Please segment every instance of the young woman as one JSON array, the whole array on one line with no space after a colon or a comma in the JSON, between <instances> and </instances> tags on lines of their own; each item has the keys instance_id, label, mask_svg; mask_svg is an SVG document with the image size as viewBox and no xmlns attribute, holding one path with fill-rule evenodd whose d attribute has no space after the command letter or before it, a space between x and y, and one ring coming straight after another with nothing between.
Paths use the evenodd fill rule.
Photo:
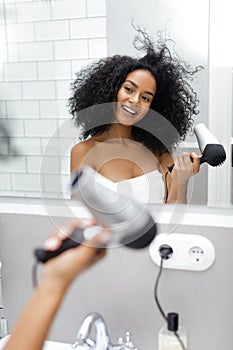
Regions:
<instances>
[{"instance_id":1,"label":"young woman","mask_svg":"<svg viewBox=\"0 0 233 350\"><path fill-rule=\"evenodd\" d=\"M196 94L188 82L200 67L192 69L177 58L172 56L165 43L159 42L156 48L146 33L138 29L139 34L133 43L137 49L147 51L142 58L134 58L127 56L117 56L109 57L91 65L81 71L73 85L73 96L69 99L70 109L75 125L83 128L83 141L74 146L71 153L71 173L84 164L91 166L100 174L100 179L109 186L130 184L133 188L134 196L145 202L187 203L187 189L190 178L199 171L199 157L194 153L189 154L183 153L174 160L172 154L179 142L184 139L193 122L192 116L198 113L197 108L198 102ZM168 167L174 163L173 171L168 171ZM148 192L145 198L145 188Z\"/></svg>"}]
</instances>

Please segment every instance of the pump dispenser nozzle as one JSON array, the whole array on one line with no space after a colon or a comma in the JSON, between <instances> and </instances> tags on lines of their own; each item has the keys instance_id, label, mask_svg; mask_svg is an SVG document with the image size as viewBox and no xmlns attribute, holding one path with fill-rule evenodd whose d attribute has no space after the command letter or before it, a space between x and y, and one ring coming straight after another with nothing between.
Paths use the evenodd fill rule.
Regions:
<instances>
[{"instance_id":1,"label":"pump dispenser nozzle","mask_svg":"<svg viewBox=\"0 0 233 350\"><path fill-rule=\"evenodd\" d=\"M179 323L179 318L178 314L174 312L170 312L169 314L168 312L167 318L167 322L168 330L171 331L176 332L178 331Z\"/></svg>"},{"instance_id":2,"label":"pump dispenser nozzle","mask_svg":"<svg viewBox=\"0 0 233 350\"><path fill-rule=\"evenodd\" d=\"M183 327L179 327L179 317L178 313L172 312L171 312L167 314L167 324L162 327L159 333L158 342L158 350L187 350L187 333L185 328Z\"/></svg>"}]
</instances>

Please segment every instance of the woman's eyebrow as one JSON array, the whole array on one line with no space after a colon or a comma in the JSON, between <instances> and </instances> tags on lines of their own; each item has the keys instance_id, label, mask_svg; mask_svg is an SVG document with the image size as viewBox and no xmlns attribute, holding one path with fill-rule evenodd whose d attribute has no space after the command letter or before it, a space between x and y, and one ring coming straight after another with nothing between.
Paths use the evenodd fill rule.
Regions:
<instances>
[{"instance_id":1,"label":"woman's eyebrow","mask_svg":"<svg viewBox=\"0 0 233 350\"><path fill-rule=\"evenodd\" d=\"M134 87L138 88L138 85L132 81L130 80L125 80L125 82L127 82L131 83ZM154 94L152 92L148 91L144 91L144 93L148 94L154 97Z\"/></svg>"}]
</instances>

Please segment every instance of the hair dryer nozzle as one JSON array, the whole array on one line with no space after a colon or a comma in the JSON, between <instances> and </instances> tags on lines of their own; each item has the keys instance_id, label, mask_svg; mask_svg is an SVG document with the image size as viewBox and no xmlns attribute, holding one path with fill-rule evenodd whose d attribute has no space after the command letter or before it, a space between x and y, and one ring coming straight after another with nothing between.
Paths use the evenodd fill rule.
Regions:
<instances>
[{"instance_id":1,"label":"hair dryer nozzle","mask_svg":"<svg viewBox=\"0 0 233 350\"><path fill-rule=\"evenodd\" d=\"M205 162L214 167L222 165L226 159L226 154L224 148L220 143L216 137L210 132L204 123L200 123L195 126L194 131L195 134L199 145L199 147L202 153L202 156L200 160L201 164Z\"/></svg>"},{"instance_id":2,"label":"hair dryer nozzle","mask_svg":"<svg viewBox=\"0 0 233 350\"><path fill-rule=\"evenodd\" d=\"M142 231L146 232L141 235L136 234L135 239L132 235L131 237L122 238L120 243L130 248L137 249L141 249L146 247L152 242L155 237L157 233L157 228L155 223L152 219L148 222L146 230L145 229Z\"/></svg>"},{"instance_id":3,"label":"hair dryer nozzle","mask_svg":"<svg viewBox=\"0 0 233 350\"><path fill-rule=\"evenodd\" d=\"M201 162L201 164L205 162L214 167L222 165L226 159L226 154L224 148L220 143L216 137L210 132L204 123L200 123L195 126L194 131L195 134L199 145L199 147L202 153Z\"/></svg>"},{"instance_id":4,"label":"hair dryer nozzle","mask_svg":"<svg viewBox=\"0 0 233 350\"><path fill-rule=\"evenodd\" d=\"M202 156L200 160L201 164L204 162L206 162L210 165L214 167L222 165L226 159L226 154L224 148L221 144L207 144L203 152Z\"/></svg>"}]
</instances>

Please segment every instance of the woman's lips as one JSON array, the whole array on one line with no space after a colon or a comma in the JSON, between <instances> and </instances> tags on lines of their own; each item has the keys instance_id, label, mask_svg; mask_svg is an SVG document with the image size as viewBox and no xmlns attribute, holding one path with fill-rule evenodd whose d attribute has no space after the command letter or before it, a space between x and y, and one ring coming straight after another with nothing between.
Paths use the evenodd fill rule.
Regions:
<instances>
[{"instance_id":1,"label":"woman's lips","mask_svg":"<svg viewBox=\"0 0 233 350\"><path fill-rule=\"evenodd\" d=\"M124 115L126 115L128 117L132 118L136 116L138 114L134 109L124 105L121 106L121 107L123 111Z\"/></svg>"}]
</instances>

